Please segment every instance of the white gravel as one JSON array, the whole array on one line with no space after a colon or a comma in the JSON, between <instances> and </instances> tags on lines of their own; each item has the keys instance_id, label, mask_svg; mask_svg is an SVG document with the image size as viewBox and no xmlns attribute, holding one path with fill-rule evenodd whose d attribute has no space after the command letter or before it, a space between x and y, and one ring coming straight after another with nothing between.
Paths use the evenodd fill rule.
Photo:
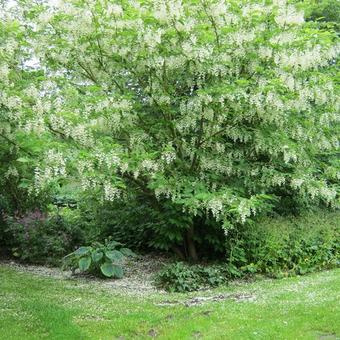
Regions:
<instances>
[{"instance_id":1,"label":"white gravel","mask_svg":"<svg viewBox=\"0 0 340 340\"><path fill-rule=\"evenodd\" d=\"M155 293L162 293L165 292L156 288L153 283L153 278L156 272L169 262L169 258L152 255L139 256L136 258L126 260L123 267L124 269L124 277L121 279L101 279L86 275L72 275L71 271L63 271L57 267L49 267L34 265L21 264L14 261L1 261L0 265L5 265L14 269L20 272L32 273L44 277L48 277L56 279L67 279L76 280L85 285L94 285L115 290L119 293L141 295Z\"/></svg>"}]
</instances>

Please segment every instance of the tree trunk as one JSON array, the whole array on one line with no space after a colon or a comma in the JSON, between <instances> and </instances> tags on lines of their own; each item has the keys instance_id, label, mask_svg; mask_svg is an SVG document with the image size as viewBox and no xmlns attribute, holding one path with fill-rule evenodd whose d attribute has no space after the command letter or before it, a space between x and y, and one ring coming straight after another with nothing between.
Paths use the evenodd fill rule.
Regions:
<instances>
[{"instance_id":1,"label":"tree trunk","mask_svg":"<svg viewBox=\"0 0 340 340\"><path fill-rule=\"evenodd\" d=\"M198 261L198 257L195 244L194 241L194 228L192 225L187 231L186 239L187 241L187 246L189 258L190 261L196 262Z\"/></svg>"},{"instance_id":2,"label":"tree trunk","mask_svg":"<svg viewBox=\"0 0 340 340\"><path fill-rule=\"evenodd\" d=\"M182 260L185 260L185 256L179 247L175 246L173 246L172 249L177 256Z\"/></svg>"}]
</instances>

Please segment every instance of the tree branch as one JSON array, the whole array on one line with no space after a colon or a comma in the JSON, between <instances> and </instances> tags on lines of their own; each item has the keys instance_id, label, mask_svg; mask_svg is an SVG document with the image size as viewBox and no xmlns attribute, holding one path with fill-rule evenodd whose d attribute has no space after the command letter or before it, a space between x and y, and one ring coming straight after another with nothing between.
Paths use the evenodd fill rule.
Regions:
<instances>
[{"instance_id":1,"label":"tree branch","mask_svg":"<svg viewBox=\"0 0 340 340\"><path fill-rule=\"evenodd\" d=\"M7 141L7 142L16 147L20 150L26 153L31 156L33 156L33 154L32 153L21 146L2 133L0 133L0 137L1 137Z\"/></svg>"}]
</instances>

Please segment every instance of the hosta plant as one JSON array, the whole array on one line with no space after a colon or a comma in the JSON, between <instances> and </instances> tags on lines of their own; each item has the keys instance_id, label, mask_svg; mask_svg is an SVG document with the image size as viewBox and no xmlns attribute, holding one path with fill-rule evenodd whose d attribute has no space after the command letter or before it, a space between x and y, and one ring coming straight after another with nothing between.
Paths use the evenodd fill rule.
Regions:
<instances>
[{"instance_id":1,"label":"hosta plant","mask_svg":"<svg viewBox=\"0 0 340 340\"><path fill-rule=\"evenodd\" d=\"M130 249L122 247L122 244L118 242L110 240L106 240L104 244L96 242L91 246L83 246L63 258L63 269L70 268L73 272L78 269L82 272L88 272L97 275L103 275L106 277L122 278L124 274L122 265L124 258L135 256L135 255Z\"/></svg>"}]
</instances>

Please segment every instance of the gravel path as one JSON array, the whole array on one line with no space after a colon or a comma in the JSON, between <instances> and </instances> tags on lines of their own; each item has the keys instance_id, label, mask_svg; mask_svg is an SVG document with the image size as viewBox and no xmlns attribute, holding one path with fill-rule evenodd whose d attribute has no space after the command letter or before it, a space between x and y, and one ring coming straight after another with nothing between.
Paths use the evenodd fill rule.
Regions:
<instances>
[{"instance_id":1,"label":"gravel path","mask_svg":"<svg viewBox=\"0 0 340 340\"><path fill-rule=\"evenodd\" d=\"M89 285L96 285L105 288L114 289L122 293L141 295L155 293L162 293L163 291L156 288L153 283L154 274L170 261L168 258L152 255L146 255L144 256L139 256L136 258L127 260L124 266L124 277L121 279L100 279L86 275L72 275L71 271L63 271L57 267L48 267L33 265L26 265L11 261L0 261L0 265L4 265L13 268L18 271L21 272L31 273L45 277L50 277L56 279L67 279L78 280L80 284Z\"/></svg>"}]
</instances>

